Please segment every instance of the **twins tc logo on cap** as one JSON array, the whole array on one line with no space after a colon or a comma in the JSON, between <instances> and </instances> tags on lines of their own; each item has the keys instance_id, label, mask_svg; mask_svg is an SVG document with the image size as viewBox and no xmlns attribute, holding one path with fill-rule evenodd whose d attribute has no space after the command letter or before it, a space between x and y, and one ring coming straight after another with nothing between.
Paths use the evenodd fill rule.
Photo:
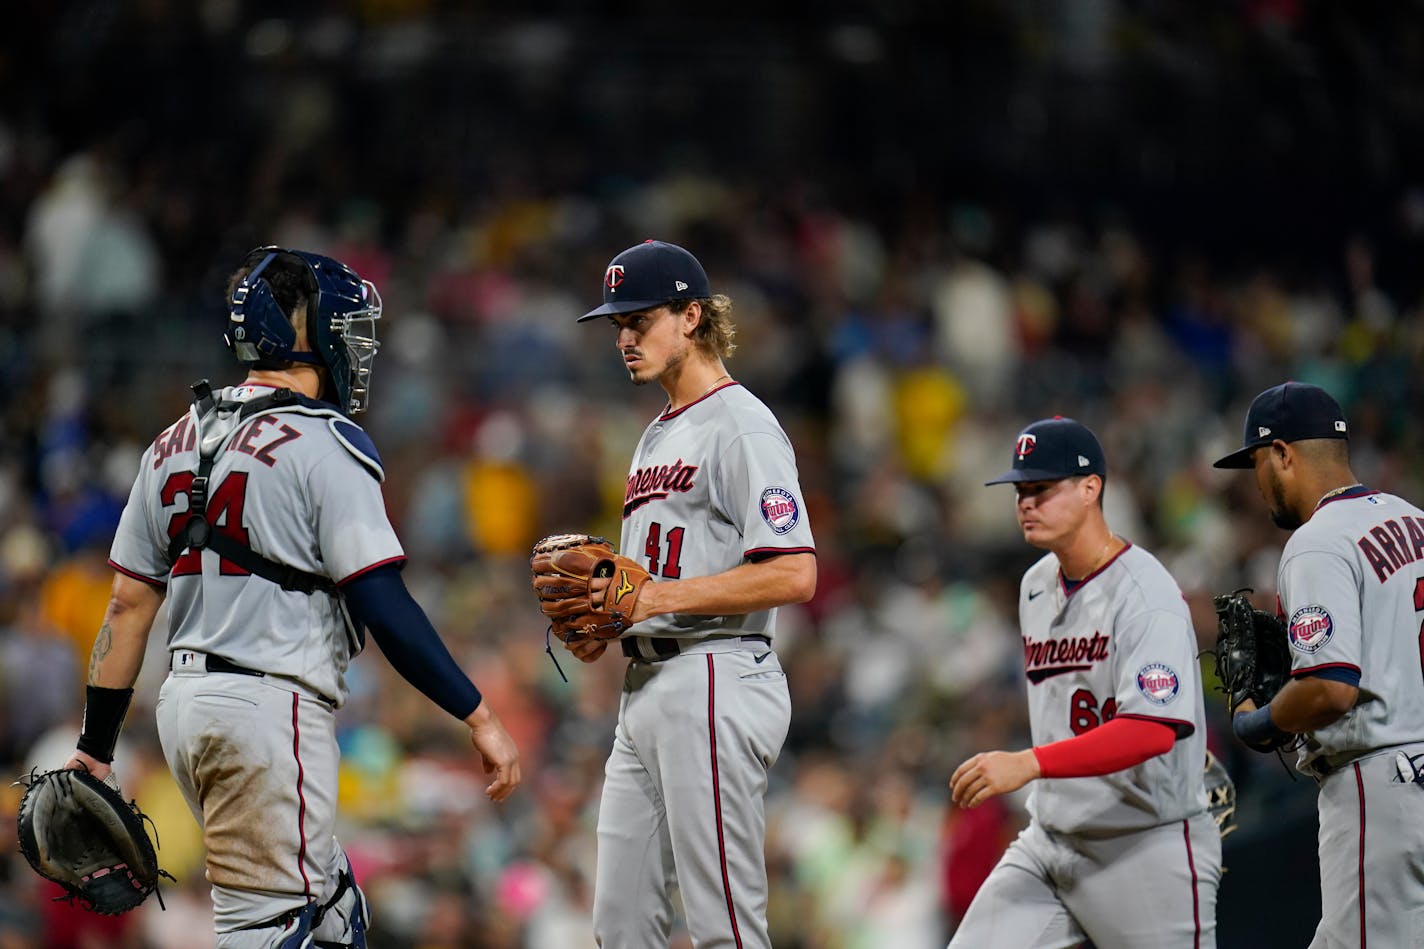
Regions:
<instances>
[{"instance_id":1,"label":"twins tc logo on cap","mask_svg":"<svg viewBox=\"0 0 1424 949\"><path fill-rule=\"evenodd\" d=\"M1333 637L1333 621L1329 613L1323 606L1309 605L1296 610L1290 620L1288 627L1289 640L1292 647L1306 653L1315 653Z\"/></svg>"},{"instance_id":2,"label":"twins tc logo on cap","mask_svg":"<svg viewBox=\"0 0 1424 949\"><path fill-rule=\"evenodd\" d=\"M1136 680L1138 689L1147 700L1159 706L1165 706L1177 696L1180 686L1179 677L1173 669L1163 663L1152 663L1145 666L1137 673Z\"/></svg>"},{"instance_id":3,"label":"twins tc logo on cap","mask_svg":"<svg viewBox=\"0 0 1424 949\"><path fill-rule=\"evenodd\" d=\"M1018 436L1016 443L1016 456L1019 460L1023 460L1034 451L1036 444L1037 436L1030 433L1023 433Z\"/></svg>"},{"instance_id":4,"label":"twins tc logo on cap","mask_svg":"<svg viewBox=\"0 0 1424 949\"><path fill-rule=\"evenodd\" d=\"M777 535L787 534L799 523L799 506L795 497L786 489L774 486L764 489L760 499L760 511L765 521Z\"/></svg>"},{"instance_id":5,"label":"twins tc logo on cap","mask_svg":"<svg viewBox=\"0 0 1424 949\"><path fill-rule=\"evenodd\" d=\"M616 290L623 282L625 277L625 269L623 265L617 264L613 264L607 268L605 276L605 285L612 290Z\"/></svg>"}]
</instances>

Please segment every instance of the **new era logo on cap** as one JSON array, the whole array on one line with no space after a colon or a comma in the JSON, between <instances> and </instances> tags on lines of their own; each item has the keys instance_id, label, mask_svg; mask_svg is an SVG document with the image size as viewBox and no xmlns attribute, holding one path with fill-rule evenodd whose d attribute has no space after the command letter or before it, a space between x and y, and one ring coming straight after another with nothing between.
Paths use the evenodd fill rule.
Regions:
<instances>
[{"instance_id":1,"label":"new era logo on cap","mask_svg":"<svg viewBox=\"0 0 1424 949\"><path fill-rule=\"evenodd\" d=\"M599 317L654 308L675 300L711 298L712 293L707 276L700 263L690 252L677 245L661 241L649 240L629 248L616 256L606 269L603 284L603 304L579 318L581 322Z\"/></svg>"}]
</instances>

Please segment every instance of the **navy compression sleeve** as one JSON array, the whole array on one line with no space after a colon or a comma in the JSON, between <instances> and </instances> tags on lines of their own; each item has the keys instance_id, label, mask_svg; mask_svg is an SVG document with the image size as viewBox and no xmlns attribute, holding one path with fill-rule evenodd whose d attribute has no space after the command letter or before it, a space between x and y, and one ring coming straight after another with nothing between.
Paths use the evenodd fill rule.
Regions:
<instances>
[{"instance_id":1,"label":"navy compression sleeve","mask_svg":"<svg viewBox=\"0 0 1424 949\"><path fill-rule=\"evenodd\" d=\"M355 622L366 627L393 668L404 678L448 713L462 720L477 708L482 695L455 661L422 609L411 596L402 579L398 565L392 564L365 573L343 585L341 589Z\"/></svg>"}]
</instances>

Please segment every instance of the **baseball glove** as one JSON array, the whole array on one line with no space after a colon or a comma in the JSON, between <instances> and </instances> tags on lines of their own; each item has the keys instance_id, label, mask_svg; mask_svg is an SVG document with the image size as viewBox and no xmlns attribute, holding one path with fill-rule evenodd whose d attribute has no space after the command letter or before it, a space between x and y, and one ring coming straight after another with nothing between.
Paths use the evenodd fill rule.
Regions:
<instances>
[{"instance_id":1,"label":"baseball glove","mask_svg":"<svg viewBox=\"0 0 1424 949\"><path fill-rule=\"evenodd\" d=\"M1215 821L1222 838L1237 829L1235 818L1237 799L1235 785L1225 767L1209 749L1205 759L1204 779L1209 812Z\"/></svg>"},{"instance_id":2,"label":"baseball glove","mask_svg":"<svg viewBox=\"0 0 1424 949\"><path fill-rule=\"evenodd\" d=\"M605 640L616 639L630 627L633 611L642 588L650 579L649 573L634 561L615 552L607 540L586 534L568 533L547 536L535 545L530 562L533 588L554 635L566 643L588 639ZM600 596L591 589L591 581L597 578L611 578L611 582Z\"/></svg>"},{"instance_id":3,"label":"baseball glove","mask_svg":"<svg viewBox=\"0 0 1424 949\"><path fill-rule=\"evenodd\" d=\"M173 878L158 867L155 850L143 826L147 818L132 801L125 802L116 787L80 770L55 770L36 775L33 771L22 783L28 785L18 812L18 839L22 853L37 873L63 887L67 894L63 899L80 901L91 911L106 915L118 915L136 907L157 889L159 877Z\"/></svg>"},{"instance_id":4,"label":"baseball glove","mask_svg":"<svg viewBox=\"0 0 1424 949\"><path fill-rule=\"evenodd\" d=\"M1215 650L1215 671L1222 689L1228 696L1229 709L1233 711L1249 697L1258 707L1266 705L1289 679L1291 660L1284 624L1275 616L1254 608L1246 595L1251 592L1248 587L1227 594L1216 595L1213 599L1218 618L1218 632Z\"/></svg>"}]
</instances>

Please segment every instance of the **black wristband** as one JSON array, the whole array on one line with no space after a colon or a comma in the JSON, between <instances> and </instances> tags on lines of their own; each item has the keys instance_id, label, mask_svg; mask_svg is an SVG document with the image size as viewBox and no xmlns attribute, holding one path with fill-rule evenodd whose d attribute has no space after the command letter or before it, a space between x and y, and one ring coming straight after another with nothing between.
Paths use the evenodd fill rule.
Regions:
<instances>
[{"instance_id":1,"label":"black wristband","mask_svg":"<svg viewBox=\"0 0 1424 949\"><path fill-rule=\"evenodd\" d=\"M77 746L78 750L106 764L112 763L115 746L134 692L132 688L118 689L86 685L86 701L82 731Z\"/></svg>"}]
</instances>

